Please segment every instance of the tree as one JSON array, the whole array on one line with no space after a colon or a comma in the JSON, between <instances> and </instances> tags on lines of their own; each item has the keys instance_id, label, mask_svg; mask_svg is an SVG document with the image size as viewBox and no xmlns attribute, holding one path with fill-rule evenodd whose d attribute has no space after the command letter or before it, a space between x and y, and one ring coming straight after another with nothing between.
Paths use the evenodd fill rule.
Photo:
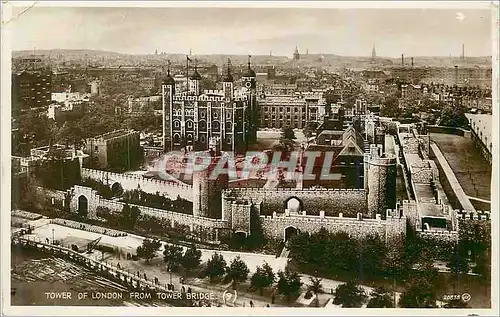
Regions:
<instances>
[{"instance_id":1,"label":"tree","mask_svg":"<svg viewBox=\"0 0 500 317\"><path fill-rule=\"evenodd\" d=\"M317 294L323 290L323 287L321 283L322 279L317 277L310 277L311 285L309 285L309 291L311 291L317 296ZM316 297L316 304L319 308L319 301L317 297Z\"/></svg>"},{"instance_id":2,"label":"tree","mask_svg":"<svg viewBox=\"0 0 500 317\"><path fill-rule=\"evenodd\" d=\"M417 279L413 279L406 291L402 293L400 298L399 305L404 308L431 308L436 307L436 295L431 284L421 277Z\"/></svg>"},{"instance_id":3,"label":"tree","mask_svg":"<svg viewBox=\"0 0 500 317\"><path fill-rule=\"evenodd\" d=\"M183 248L175 245L170 245L166 244L164 247L164 253L163 251L164 258L164 262L166 263L169 270L176 270L181 263L183 255Z\"/></svg>"},{"instance_id":4,"label":"tree","mask_svg":"<svg viewBox=\"0 0 500 317\"><path fill-rule=\"evenodd\" d=\"M379 287L375 289L374 289L370 295L372 296L367 305L368 308L394 308L394 306L393 293L389 292L384 288L383 287Z\"/></svg>"},{"instance_id":5,"label":"tree","mask_svg":"<svg viewBox=\"0 0 500 317\"><path fill-rule=\"evenodd\" d=\"M281 135L280 140L288 140L292 141L296 139L296 137L293 128L289 126L286 126L281 129Z\"/></svg>"},{"instance_id":6,"label":"tree","mask_svg":"<svg viewBox=\"0 0 500 317\"><path fill-rule=\"evenodd\" d=\"M453 106L449 105L444 107L441 113L440 123L439 124L443 126L447 126L459 128L468 126L468 120L465 116L464 110L459 106Z\"/></svg>"},{"instance_id":7,"label":"tree","mask_svg":"<svg viewBox=\"0 0 500 317\"><path fill-rule=\"evenodd\" d=\"M251 287L254 289L259 290L260 295L262 296L263 294L263 289L270 286L274 283L275 279L275 275L270 265L266 262L265 262L262 267L258 266L255 273L252 275L251 280Z\"/></svg>"},{"instance_id":8,"label":"tree","mask_svg":"<svg viewBox=\"0 0 500 317\"><path fill-rule=\"evenodd\" d=\"M205 269L205 276L209 277L211 282L217 277L223 276L226 271L226 263L222 255L218 253L214 253L211 258L207 261L207 265Z\"/></svg>"},{"instance_id":9,"label":"tree","mask_svg":"<svg viewBox=\"0 0 500 317\"><path fill-rule=\"evenodd\" d=\"M381 108L380 113L381 116L388 117L396 118L400 116L401 112L400 108L399 107L399 102L397 97L395 96L389 96L385 99L384 103Z\"/></svg>"},{"instance_id":10,"label":"tree","mask_svg":"<svg viewBox=\"0 0 500 317\"><path fill-rule=\"evenodd\" d=\"M308 122L306 126L303 130L304 135L308 140L309 142L309 138L313 136L313 135L316 131L317 127L317 123L315 122Z\"/></svg>"},{"instance_id":11,"label":"tree","mask_svg":"<svg viewBox=\"0 0 500 317\"><path fill-rule=\"evenodd\" d=\"M382 262L382 267L385 275L391 278L401 280L407 276L410 269L409 265L407 260L405 254L399 245L392 245L388 246L388 250Z\"/></svg>"},{"instance_id":12,"label":"tree","mask_svg":"<svg viewBox=\"0 0 500 317\"><path fill-rule=\"evenodd\" d=\"M385 244L378 235L373 235L364 239L360 245L362 248L360 252L362 263L363 272L369 273L373 276L378 275L383 269L383 263L385 256L387 253L387 249Z\"/></svg>"},{"instance_id":13,"label":"tree","mask_svg":"<svg viewBox=\"0 0 500 317\"><path fill-rule=\"evenodd\" d=\"M322 280L321 278L315 277L310 277L309 280L310 278L311 285L309 285L309 290L310 290L315 294L317 294L322 291L323 287L321 282Z\"/></svg>"},{"instance_id":14,"label":"tree","mask_svg":"<svg viewBox=\"0 0 500 317\"><path fill-rule=\"evenodd\" d=\"M181 260L181 264L185 270L190 271L198 267L201 262L201 251L197 249L195 245L193 243L186 251L184 255Z\"/></svg>"},{"instance_id":15,"label":"tree","mask_svg":"<svg viewBox=\"0 0 500 317\"><path fill-rule=\"evenodd\" d=\"M457 245L448 253L448 257L446 265L452 273L463 274L464 274L468 273L469 269L469 265L467 257L467 253L465 252L464 248L459 245Z\"/></svg>"},{"instance_id":16,"label":"tree","mask_svg":"<svg viewBox=\"0 0 500 317\"><path fill-rule=\"evenodd\" d=\"M291 297L291 296L299 291L302 284L300 279L300 275L296 272L290 271L287 267L284 272L279 270L278 275L279 279L277 285L278 292L286 297L289 302Z\"/></svg>"},{"instance_id":17,"label":"tree","mask_svg":"<svg viewBox=\"0 0 500 317\"><path fill-rule=\"evenodd\" d=\"M138 247L137 248L137 256L140 258L144 258L147 264L148 263L149 263L151 259L152 259L157 256L157 252L160 248L162 243L158 240L156 240L144 239L142 245Z\"/></svg>"},{"instance_id":18,"label":"tree","mask_svg":"<svg viewBox=\"0 0 500 317\"><path fill-rule=\"evenodd\" d=\"M363 303L367 297L364 291L356 282L352 280L344 284L338 285L334 293L334 304L338 305L342 305L342 307L350 307L348 308L357 307L361 307Z\"/></svg>"},{"instance_id":19,"label":"tree","mask_svg":"<svg viewBox=\"0 0 500 317\"><path fill-rule=\"evenodd\" d=\"M237 256L231 263L229 267L227 269L227 277L231 280L233 284L233 288L235 288L237 283L242 282L246 280L249 272L249 270L247 266L239 256Z\"/></svg>"}]
</instances>

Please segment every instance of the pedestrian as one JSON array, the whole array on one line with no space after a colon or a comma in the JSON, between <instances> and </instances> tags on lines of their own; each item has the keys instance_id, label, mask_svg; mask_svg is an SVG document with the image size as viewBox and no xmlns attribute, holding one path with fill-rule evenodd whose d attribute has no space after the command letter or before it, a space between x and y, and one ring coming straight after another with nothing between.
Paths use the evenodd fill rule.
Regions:
<instances>
[{"instance_id":1,"label":"pedestrian","mask_svg":"<svg viewBox=\"0 0 500 317\"><path fill-rule=\"evenodd\" d=\"M268 305L267 303L266 307L270 307L269 303Z\"/></svg>"},{"instance_id":2,"label":"pedestrian","mask_svg":"<svg viewBox=\"0 0 500 317\"><path fill-rule=\"evenodd\" d=\"M251 299L250 301L249 304L250 302L250 307L254 307L253 301Z\"/></svg>"}]
</instances>

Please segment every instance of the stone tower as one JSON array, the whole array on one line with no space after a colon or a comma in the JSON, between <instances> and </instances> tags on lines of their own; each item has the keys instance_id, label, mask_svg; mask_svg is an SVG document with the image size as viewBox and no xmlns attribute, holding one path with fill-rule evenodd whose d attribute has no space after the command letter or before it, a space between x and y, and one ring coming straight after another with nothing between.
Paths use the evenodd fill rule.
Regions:
<instances>
[{"instance_id":1,"label":"stone tower","mask_svg":"<svg viewBox=\"0 0 500 317\"><path fill-rule=\"evenodd\" d=\"M382 155L382 150L380 145L371 145L370 153L365 156L365 173L366 177L365 182L365 190L367 191L368 213L369 217L374 218L376 214L385 214L387 209L394 209L396 205L396 185L397 161L395 156L390 156Z\"/></svg>"},{"instance_id":2,"label":"stone tower","mask_svg":"<svg viewBox=\"0 0 500 317\"><path fill-rule=\"evenodd\" d=\"M196 217L204 217L216 219L222 219L222 191L228 187L228 175L221 173L216 177L215 176L214 170L219 162L223 158L220 152L212 150L204 153L210 156L211 160L207 168L199 171L193 171L193 215Z\"/></svg>"},{"instance_id":3,"label":"stone tower","mask_svg":"<svg viewBox=\"0 0 500 317\"><path fill-rule=\"evenodd\" d=\"M195 60L195 64L194 71L193 75L190 77L188 85L188 90L190 95L200 96L201 92L201 82L202 78L197 69L197 60Z\"/></svg>"},{"instance_id":4,"label":"stone tower","mask_svg":"<svg viewBox=\"0 0 500 317\"><path fill-rule=\"evenodd\" d=\"M173 97L175 93L175 83L174 79L170 76L170 60L168 63L167 76L163 79L161 87L162 87L162 130L163 150L164 152L172 150L172 140L169 138L172 134L172 124L171 126L172 111Z\"/></svg>"},{"instance_id":5,"label":"stone tower","mask_svg":"<svg viewBox=\"0 0 500 317\"><path fill-rule=\"evenodd\" d=\"M300 56L297 45L296 47L293 55L293 61L298 61L300 60Z\"/></svg>"},{"instance_id":6,"label":"stone tower","mask_svg":"<svg viewBox=\"0 0 500 317\"><path fill-rule=\"evenodd\" d=\"M227 72L223 79L223 88L224 98L229 99L233 99L234 93L234 81L233 77L231 73L231 63L230 59L228 59L227 70Z\"/></svg>"},{"instance_id":7,"label":"stone tower","mask_svg":"<svg viewBox=\"0 0 500 317\"><path fill-rule=\"evenodd\" d=\"M257 86L256 79L256 73L252 70L251 65L251 55L248 58L248 67L243 72L242 76L243 84L246 90L245 94L247 98L248 105L246 110L248 114L246 122L248 130L248 143L254 143L257 138L258 125L259 125L258 107L256 99L256 90Z\"/></svg>"}]
</instances>

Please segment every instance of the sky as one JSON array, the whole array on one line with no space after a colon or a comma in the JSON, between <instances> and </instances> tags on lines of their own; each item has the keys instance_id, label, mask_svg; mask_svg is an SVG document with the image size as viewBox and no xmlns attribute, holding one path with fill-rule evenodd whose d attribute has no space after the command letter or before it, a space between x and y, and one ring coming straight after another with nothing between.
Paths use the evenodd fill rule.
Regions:
<instances>
[{"instance_id":1,"label":"sky","mask_svg":"<svg viewBox=\"0 0 500 317\"><path fill-rule=\"evenodd\" d=\"M20 15L22 8L13 8L13 15L18 17L10 22L12 43L11 50L54 49L90 49L105 50L131 54L147 54L155 51L171 53L188 53L191 48L192 54L221 54L292 55L296 45L300 52L331 54L351 56L370 56L374 44L378 56L397 57L403 54L411 56L459 56L463 42L467 56L492 56L491 23L491 11L482 9L362 9L316 8L174 8L41 7L36 5Z\"/></svg>"}]
</instances>

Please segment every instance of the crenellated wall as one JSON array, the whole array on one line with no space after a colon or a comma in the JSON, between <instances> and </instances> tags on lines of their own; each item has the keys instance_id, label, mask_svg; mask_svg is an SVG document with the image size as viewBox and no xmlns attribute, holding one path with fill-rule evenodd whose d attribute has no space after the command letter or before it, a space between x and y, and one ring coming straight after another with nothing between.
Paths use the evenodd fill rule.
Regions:
<instances>
[{"instance_id":1,"label":"crenellated wall","mask_svg":"<svg viewBox=\"0 0 500 317\"><path fill-rule=\"evenodd\" d=\"M186 214L138 205L130 204L128 206L137 206L142 214L164 220L169 219L173 227L176 224L188 226L192 232L195 231L207 230L220 229L226 229L230 226L227 221L219 219L204 218ZM78 186L77 184L71 191L71 195L70 210L73 212L78 212L79 206L79 199L82 195L87 199L88 209L87 217L92 218L96 218L96 211L98 206L109 208L113 213L121 213L125 204L125 203L117 201L105 199L98 195L96 191L88 187Z\"/></svg>"},{"instance_id":2,"label":"crenellated wall","mask_svg":"<svg viewBox=\"0 0 500 317\"><path fill-rule=\"evenodd\" d=\"M328 217L322 212L320 216L300 215L284 215L260 216L263 231L266 236L285 240L285 229L292 227L299 231L312 233L319 231L322 227L333 233L344 232L356 239L360 239L372 235L378 235L382 238L394 239L395 236L402 237L406 234L406 218L402 215L398 217L389 216L389 220L382 220L379 213L375 219L366 219L359 213L356 218L344 217L341 212L338 217Z\"/></svg>"},{"instance_id":3,"label":"crenellated wall","mask_svg":"<svg viewBox=\"0 0 500 317\"><path fill-rule=\"evenodd\" d=\"M264 215L271 215L275 212L284 214L287 201L291 198L297 198L301 203L301 211L305 211L310 215L319 215L322 210L326 211L326 216L337 216L340 211L347 216L355 217L357 213L361 213L366 214L367 208L366 193L364 189L306 189L284 188L271 189L239 188L234 188L223 191L223 200L234 198L250 201L254 203L262 203L260 212Z\"/></svg>"},{"instance_id":4,"label":"crenellated wall","mask_svg":"<svg viewBox=\"0 0 500 317\"><path fill-rule=\"evenodd\" d=\"M104 171L85 168L82 168L81 176L83 178L87 177L111 186L116 183L120 184L124 190L134 190L140 188L142 191L153 194L159 192L169 198L175 200L179 196L189 201L193 201L193 195L192 186L173 181L160 180L143 177L139 175L127 174L123 174Z\"/></svg>"}]
</instances>

